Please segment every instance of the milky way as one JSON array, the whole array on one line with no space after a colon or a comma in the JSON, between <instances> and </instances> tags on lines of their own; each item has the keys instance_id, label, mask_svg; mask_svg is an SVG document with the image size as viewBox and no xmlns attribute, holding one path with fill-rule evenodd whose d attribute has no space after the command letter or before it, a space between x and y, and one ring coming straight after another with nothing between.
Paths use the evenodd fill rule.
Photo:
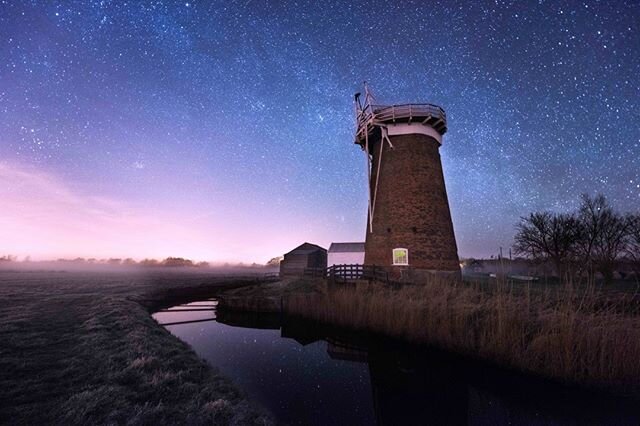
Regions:
<instances>
[{"instance_id":1,"label":"milky way","mask_svg":"<svg viewBox=\"0 0 640 426\"><path fill-rule=\"evenodd\" d=\"M580 192L602 192L622 211L637 210L640 203L640 4L636 2L451 2L287 2L244 1L238 2L0 1L0 163L4 168L5 213L0 212L0 249L8 253L26 228L31 239L20 241L22 255L37 249L37 233L53 225L40 217L28 222L29 202L39 196L38 182L56 182L54 193L68 191L71 205L87 210L74 219L99 214L102 228L128 214L160 223L135 241L162 232L162 222L182 228L157 240L168 241L160 254L140 242L122 241L138 257L168 253L184 231L196 234L177 247L195 257L264 261L306 240L326 245L332 241L364 240L366 216L366 175L364 155L353 143L353 95L367 79L380 103L431 102L444 106L450 123L441 152L460 256L488 256L509 245L517 218L537 209L566 210L575 208ZM20 189L7 187L23 173L35 183ZM99 241L77 242L77 253L95 251ZM41 255L74 254L53 244ZM113 241L105 254L117 255L118 243ZM189 253L187 242L197 240L198 249ZM60 221L65 221L66 206L59 209ZM55 241L67 234L50 234ZM79 232L69 223L68 233Z\"/></svg>"}]
</instances>

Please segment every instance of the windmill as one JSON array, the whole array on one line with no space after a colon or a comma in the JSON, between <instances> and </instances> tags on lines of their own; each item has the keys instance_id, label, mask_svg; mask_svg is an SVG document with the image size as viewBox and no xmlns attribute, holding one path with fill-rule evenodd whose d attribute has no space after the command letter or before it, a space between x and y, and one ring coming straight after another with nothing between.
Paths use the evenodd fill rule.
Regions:
<instances>
[{"instance_id":1,"label":"windmill","mask_svg":"<svg viewBox=\"0 0 640 426\"><path fill-rule=\"evenodd\" d=\"M447 121L445 111L437 105L420 103L385 105L378 103L366 82L364 83L364 100L360 92L353 96L356 120L355 143L364 151L367 164L368 204L368 221L365 248L365 263L403 269L409 268L409 254L411 251L411 267L428 271L459 273L458 256L439 153L443 135L447 132Z\"/></svg>"}]
</instances>

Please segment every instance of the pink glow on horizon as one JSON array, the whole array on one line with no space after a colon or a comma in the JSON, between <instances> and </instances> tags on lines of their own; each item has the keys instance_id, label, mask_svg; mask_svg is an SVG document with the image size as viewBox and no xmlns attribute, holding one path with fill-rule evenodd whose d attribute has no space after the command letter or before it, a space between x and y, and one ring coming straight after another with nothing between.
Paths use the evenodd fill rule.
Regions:
<instances>
[{"instance_id":1,"label":"pink glow on horizon","mask_svg":"<svg viewBox=\"0 0 640 426\"><path fill-rule=\"evenodd\" d=\"M292 231L284 233L276 226L272 228L265 226L266 219L253 221L238 219L232 213L226 214L224 207L216 210L205 204L198 206L178 206L172 210L158 211L147 206L73 190L69 184L53 174L0 162L0 255L10 254L22 257L29 256L34 260L46 260L64 257L107 258L111 257L140 259L179 256L196 260L264 263L270 258L285 252L298 242Z\"/></svg>"}]
</instances>

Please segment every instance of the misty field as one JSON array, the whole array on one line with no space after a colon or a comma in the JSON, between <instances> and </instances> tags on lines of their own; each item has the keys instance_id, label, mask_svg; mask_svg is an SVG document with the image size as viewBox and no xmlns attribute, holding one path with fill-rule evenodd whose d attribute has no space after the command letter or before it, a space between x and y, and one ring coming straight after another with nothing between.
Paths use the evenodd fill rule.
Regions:
<instances>
[{"instance_id":1,"label":"misty field","mask_svg":"<svg viewBox=\"0 0 640 426\"><path fill-rule=\"evenodd\" d=\"M199 297L209 297L218 290L244 284L242 280L225 279L204 273L180 273L162 272L146 273L100 272L16 272L0 271L0 408L0 423L13 424L167 424L171 423L208 424L270 424L270 419L251 405L236 387L203 361L185 344L156 323L149 314L150 310Z\"/></svg>"},{"instance_id":2,"label":"misty field","mask_svg":"<svg viewBox=\"0 0 640 426\"><path fill-rule=\"evenodd\" d=\"M288 314L357 330L372 332L432 346L522 371L565 382L638 395L640 391L640 296L636 293L637 285L629 283L625 291L615 290L593 284L571 285L552 285L499 282L463 282L435 277L425 285L405 286L395 290L376 283L359 282L355 284L324 286L314 283L315 293L289 295L283 299L284 311Z\"/></svg>"}]
</instances>

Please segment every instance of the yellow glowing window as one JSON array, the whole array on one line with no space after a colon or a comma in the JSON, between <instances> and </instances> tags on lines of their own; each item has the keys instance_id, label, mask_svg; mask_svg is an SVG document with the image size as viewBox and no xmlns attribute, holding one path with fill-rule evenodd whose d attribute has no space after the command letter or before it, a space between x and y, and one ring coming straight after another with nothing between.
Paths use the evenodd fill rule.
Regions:
<instances>
[{"instance_id":1,"label":"yellow glowing window","mask_svg":"<svg viewBox=\"0 0 640 426\"><path fill-rule=\"evenodd\" d=\"M408 249L402 248L395 248L397 249L393 249L393 265L408 265Z\"/></svg>"}]
</instances>

